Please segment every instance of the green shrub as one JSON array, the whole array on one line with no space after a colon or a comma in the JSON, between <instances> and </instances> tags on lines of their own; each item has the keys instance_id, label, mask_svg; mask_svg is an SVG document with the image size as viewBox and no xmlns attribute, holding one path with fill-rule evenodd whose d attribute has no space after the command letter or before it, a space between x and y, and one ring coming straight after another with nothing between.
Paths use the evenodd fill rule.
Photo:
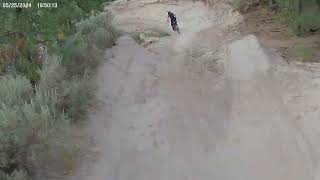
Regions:
<instances>
[{"instance_id":1,"label":"green shrub","mask_svg":"<svg viewBox=\"0 0 320 180\"><path fill-rule=\"evenodd\" d=\"M68 80L65 79L65 75L64 68L60 63L59 57L52 57L44 66L40 73L42 78L39 83L39 89L55 89L58 94L58 111L63 112L73 121L71 122L76 122L80 120L84 120L86 118L86 114L88 110L94 102L95 97L94 94L95 86L92 80L88 76L80 77L74 77Z\"/></svg>"},{"instance_id":2,"label":"green shrub","mask_svg":"<svg viewBox=\"0 0 320 180\"><path fill-rule=\"evenodd\" d=\"M89 75L93 73L103 56L105 49L111 47L114 43L119 34L112 25L112 15L108 12L104 12L77 23L77 32L72 36L54 45L54 43L48 45L49 49L53 47L57 48L55 52L62 53L61 57L52 55L44 64L40 65L30 59L38 57L35 53L35 46L28 46L28 51L23 51L21 55L14 65L9 67L7 64L0 64L0 73L6 73L10 72L11 76L7 75L0 77L0 180L28 180L38 174L45 179L47 173L58 170L64 171L69 169L78 153L79 149L75 143L73 133L73 125L86 118L88 112L95 101L94 92L95 88L94 83Z\"/></svg>"},{"instance_id":3,"label":"green shrub","mask_svg":"<svg viewBox=\"0 0 320 180\"><path fill-rule=\"evenodd\" d=\"M26 172L22 170L17 170L19 171L15 171L10 175L5 174L0 172L0 179L3 180L31 180L31 179Z\"/></svg>"},{"instance_id":4,"label":"green shrub","mask_svg":"<svg viewBox=\"0 0 320 180\"><path fill-rule=\"evenodd\" d=\"M61 87L60 87L62 83L65 79L66 74L65 69L61 64L61 58L57 56L52 56L48 58L48 59L43 65L42 70L38 72L40 75L40 80L38 84L38 87L43 90L50 89L54 89L58 91Z\"/></svg>"},{"instance_id":5,"label":"green shrub","mask_svg":"<svg viewBox=\"0 0 320 180\"><path fill-rule=\"evenodd\" d=\"M310 0L306 1L302 0L267 0L269 1L263 0L233 0L233 5L242 12L246 12L251 6L257 5L261 3L265 3L270 9L274 10L278 13L275 18L283 23L287 24L293 32L297 35L304 35L309 34L311 29L311 32L316 31L320 28L320 11L319 0Z\"/></svg>"},{"instance_id":6,"label":"green shrub","mask_svg":"<svg viewBox=\"0 0 320 180\"><path fill-rule=\"evenodd\" d=\"M69 76L82 76L88 73L92 73L99 63L102 58L103 60L103 54L105 49L110 47L115 44L116 39L119 35L118 31L112 26L112 14L108 12L104 12L94 16L91 16L87 19L77 23L77 34L67 39L67 40L63 49L63 64L66 68L67 72Z\"/></svg>"},{"instance_id":7,"label":"green shrub","mask_svg":"<svg viewBox=\"0 0 320 180\"><path fill-rule=\"evenodd\" d=\"M0 180L25 180L37 174L45 174L50 171L52 166L58 167L63 170L65 165L67 167L77 154L78 148L73 142L72 123L76 123L87 118L87 113L95 101L94 92L95 89L94 82L89 76L97 66L103 57L104 49L112 46L119 34L111 25L112 17L109 12L104 12L81 22L77 24L77 33L73 36L67 39L63 47L61 57L56 56L52 56L41 66L30 61L26 60L20 60L15 64L14 71L11 76L5 76L0 78Z\"/></svg>"},{"instance_id":8,"label":"green shrub","mask_svg":"<svg viewBox=\"0 0 320 180\"><path fill-rule=\"evenodd\" d=\"M75 35L75 36L68 38L65 45L63 49L63 59L62 63L66 70L68 77L77 76L85 74L85 71L87 71L89 67L87 66L91 65L92 67L92 63L89 62L91 57L89 56L88 43L82 40L80 36L81 35Z\"/></svg>"},{"instance_id":9,"label":"green shrub","mask_svg":"<svg viewBox=\"0 0 320 180\"><path fill-rule=\"evenodd\" d=\"M25 77L21 77L19 76L15 78L11 76L3 76L5 77L0 77L0 102L5 105L10 106L22 105L30 99L32 95L33 91L32 87L30 83Z\"/></svg>"},{"instance_id":10,"label":"green shrub","mask_svg":"<svg viewBox=\"0 0 320 180\"><path fill-rule=\"evenodd\" d=\"M57 113L58 97L55 91L51 90L46 90L46 91L37 89L35 93L30 92L30 84L26 78L16 77L5 77L0 80L1 86L0 85L1 96L7 95L9 100L2 101L0 108L0 171L10 176L17 170L24 170L29 173L33 173L35 169L43 168L48 162L46 161L50 158L49 150L58 145L53 143L52 138L57 136L57 134L62 135L68 128L69 121L63 113ZM13 90L11 92L2 84L6 84Z\"/></svg>"},{"instance_id":11,"label":"green shrub","mask_svg":"<svg viewBox=\"0 0 320 180\"><path fill-rule=\"evenodd\" d=\"M113 16L112 15L109 10L104 12L100 13L99 14L90 16L89 18L82 21L76 24L77 30L77 32L82 34L83 35L89 35L96 31L99 28L107 29L106 30L112 34L109 34L115 38L116 38L118 34L118 32L112 25Z\"/></svg>"},{"instance_id":12,"label":"green shrub","mask_svg":"<svg viewBox=\"0 0 320 180\"><path fill-rule=\"evenodd\" d=\"M37 64L24 59L20 59L22 60L18 60L15 64L15 68L16 74L20 75L21 76L26 76L30 81L33 85L37 84L40 79L40 75L38 73L39 68L41 68L40 65Z\"/></svg>"},{"instance_id":13,"label":"green shrub","mask_svg":"<svg viewBox=\"0 0 320 180\"><path fill-rule=\"evenodd\" d=\"M291 49L290 50L289 52L293 54L295 56L299 58L303 61L310 61L314 60L315 55L316 57L315 51L316 51L313 47L309 47L304 45L300 45L300 46L295 47Z\"/></svg>"},{"instance_id":14,"label":"green shrub","mask_svg":"<svg viewBox=\"0 0 320 180\"><path fill-rule=\"evenodd\" d=\"M102 50L106 49L106 48L110 47L115 44L113 33L103 28L99 27L100 28L97 28L93 35L93 40L96 47Z\"/></svg>"},{"instance_id":15,"label":"green shrub","mask_svg":"<svg viewBox=\"0 0 320 180\"><path fill-rule=\"evenodd\" d=\"M302 31L306 32L310 30L311 29L316 29L320 28L320 11L316 13L305 13L297 17L296 21L293 21L297 24L300 24L302 28Z\"/></svg>"},{"instance_id":16,"label":"green shrub","mask_svg":"<svg viewBox=\"0 0 320 180\"><path fill-rule=\"evenodd\" d=\"M62 109L70 119L74 122L80 121L86 119L87 117L87 113L88 111L95 101L94 91L95 87L93 81L87 77L85 77L81 79L74 79L71 81L67 81L63 83L62 87L60 109Z\"/></svg>"}]
</instances>

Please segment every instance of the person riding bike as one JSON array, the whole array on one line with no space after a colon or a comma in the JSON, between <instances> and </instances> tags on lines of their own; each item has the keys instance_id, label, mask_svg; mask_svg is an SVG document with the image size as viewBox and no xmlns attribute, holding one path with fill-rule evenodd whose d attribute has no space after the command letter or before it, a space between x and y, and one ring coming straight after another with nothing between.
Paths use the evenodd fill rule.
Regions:
<instances>
[{"instance_id":1,"label":"person riding bike","mask_svg":"<svg viewBox=\"0 0 320 180\"><path fill-rule=\"evenodd\" d=\"M177 19L175 14L170 11L167 11L168 15L167 20L168 23L169 21L169 17L171 21L171 23L172 28L175 32L176 31L177 23Z\"/></svg>"}]
</instances>

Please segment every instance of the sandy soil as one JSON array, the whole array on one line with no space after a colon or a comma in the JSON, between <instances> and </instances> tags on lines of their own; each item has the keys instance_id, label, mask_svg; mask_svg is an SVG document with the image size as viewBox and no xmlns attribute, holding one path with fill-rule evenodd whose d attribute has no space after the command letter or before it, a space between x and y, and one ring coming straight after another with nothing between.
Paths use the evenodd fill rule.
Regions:
<instances>
[{"instance_id":1,"label":"sandy soil","mask_svg":"<svg viewBox=\"0 0 320 180\"><path fill-rule=\"evenodd\" d=\"M131 37L121 37L114 48L105 53L112 58L99 69L97 81L98 85L98 97L104 103L96 113L92 115L92 124L88 127L96 143L92 150L99 154L96 161L84 161L71 179L80 180L194 180L198 179L243 180L309 180L318 178L319 140L319 125L320 81L316 73L293 65L287 66L281 59L262 48L256 37L252 35L240 38L236 32L226 37L224 31L242 21L242 17L225 4L216 4L211 10L198 3L158 4L148 1L138 0L129 2L119 1L109 7L115 15L115 24L120 28L127 31L158 29L172 33L172 36L163 38L145 48L141 47ZM180 36L170 31L170 26L166 21L166 10L171 10L176 13L182 34Z\"/></svg>"}]
</instances>

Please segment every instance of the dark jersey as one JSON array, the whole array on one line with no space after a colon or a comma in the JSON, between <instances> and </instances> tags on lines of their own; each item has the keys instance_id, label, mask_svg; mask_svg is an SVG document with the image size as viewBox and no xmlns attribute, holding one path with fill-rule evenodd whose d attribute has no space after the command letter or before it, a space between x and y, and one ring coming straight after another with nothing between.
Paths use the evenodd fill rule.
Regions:
<instances>
[{"instance_id":1,"label":"dark jersey","mask_svg":"<svg viewBox=\"0 0 320 180\"><path fill-rule=\"evenodd\" d=\"M177 22L175 15L172 13L168 13L169 18L170 16L171 22L172 24L176 24Z\"/></svg>"}]
</instances>

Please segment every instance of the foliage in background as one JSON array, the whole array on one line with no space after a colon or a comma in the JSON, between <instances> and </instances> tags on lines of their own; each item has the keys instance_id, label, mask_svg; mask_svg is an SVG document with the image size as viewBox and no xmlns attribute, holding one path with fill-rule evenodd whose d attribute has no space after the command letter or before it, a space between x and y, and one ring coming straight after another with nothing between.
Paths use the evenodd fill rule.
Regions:
<instances>
[{"instance_id":1,"label":"foliage in background","mask_svg":"<svg viewBox=\"0 0 320 180\"><path fill-rule=\"evenodd\" d=\"M0 111L0 180L27 180L37 176L44 180L51 171L53 166L57 169L66 170L70 160L74 159L78 151L77 145L73 141L71 129L73 125L87 118L87 113L95 101L94 92L95 87L91 76L103 57L104 49L112 46L120 33L111 25L112 15L108 12L96 13L102 10L102 0L58 0L59 9L9 9L5 11L0 11ZM41 51L44 47L48 49L47 54L48 58L44 60L40 58ZM38 0L27 0L35 4Z\"/></svg>"},{"instance_id":2,"label":"foliage in background","mask_svg":"<svg viewBox=\"0 0 320 180\"><path fill-rule=\"evenodd\" d=\"M278 11L278 18L283 22L288 24L289 26L296 34L301 35L310 32L318 31L320 28L320 0L234 0L233 5L242 11L247 11L250 7L258 5L263 3L268 4L269 8Z\"/></svg>"},{"instance_id":3,"label":"foliage in background","mask_svg":"<svg viewBox=\"0 0 320 180\"><path fill-rule=\"evenodd\" d=\"M86 19L76 24L77 33L73 36L66 40L65 45L63 49L63 65L67 68L67 72L70 76L79 75L83 75L87 73L91 73L97 66L102 58L104 52L103 50L110 47L115 44L116 39L119 35L118 31L112 26L111 22L113 17L111 13L107 11L97 15L93 15Z\"/></svg>"},{"instance_id":4,"label":"foliage in background","mask_svg":"<svg viewBox=\"0 0 320 180\"><path fill-rule=\"evenodd\" d=\"M64 111L68 117L73 121L71 122L78 122L87 119L87 112L92 106L95 101L94 91L95 89L94 83L92 81L89 77L85 77L81 78L77 78L73 79L70 81L64 81L62 85L61 94L61 102L59 105L59 109Z\"/></svg>"},{"instance_id":5,"label":"foliage in background","mask_svg":"<svg viewBox=\"0 0 320 180\"><path fill-rule=\"evenodd\" d=\"M94 14L98 14L104 8L103 3L109 2L104 0L49 0L45 2L53 2L58 4L58 8L38 8L36 3L44 2L40 0L0 0L0 4L14 2L21 2L32 3L32 8L2 8L0 12L0 72L5 74L8 67L19 63L30 67L19 70L20 74L27 75L30 80L35 83L38 81L38 76L36 72L39 69L36 66L41 65L43 61L43 57L39 56L42 52L41 48L46 47L49 53L60 53L61 49L65 49L65 41L77 32L76 24L82 20L87 18ZM98 31L96 35L101 37L102 31ZM34 68L29 66L35 66Z\"/></svg>"},{"instance_id":6,"label":"foliage in background","mask_svg":"<svg viewBox=\"0 0 320 180\"><path fill-rule=\"evenodd\" d=\"M1 78L0 83L1 92L0 99L2 99L0 107L0 171L9 175L18 170L25 170L32 174L35 168L42 168L49 156L47 153L51 146L55 146L50 139L56 134L60 134L65 131L69 121L67 117L63 113L56 111L58 103L58 97L56 92L50 89L33 91L31 85L27 79L19 76L15 77L9 76L5 76Z\"/></svg>"},{"instance_id":7,"label":"foliage in background","mask_svg":"<svg viewBox=\"0 0 320 180\"><path fill-rule=\"evenodd\" d=\"M11 174L10 175L6 174L0 172L0 179L3 180L31 180L31 178L29 178L27 173L25 171L21 170L17 171L15 171Z\"/></svg>"},{"instance_id":8,"label":"foliage in background","mask_svg":"<svg viewBox=\"0 0 320 180\"><path fill-rule=\"evenodd\" d=\"M40 71L41 79L37 87L42 90L45 89L53 89L57 92L59 100L57 108L60 112L64 112L66 116L70 119L72 123L82 121L87 118L87 112L95 101L96 103L94 94L95 86L93 82L89 76L85 75L82 77L77 77L75 76L70 79L67 78L66 69L61 63L62 62L61 58L55 56L50 58L50 61L44 64L42 71Z\"/></svg>"},{"instance_id":9,"label":"foliage in background","mask_svg":"<svg viewBox=\"0 0 320 180\"><path fill-rule=\"evenodd\" d=\"M39 73L41 78L36 89L32 88L29 80L24 77L18 76L5 76L0 79L0 98L1 102L0 109L0 175L9 179L19 175L13 174L17 171L26 172L30 175L35 175L39 169L46 171L55 161L62 161L61 158L65 158L63 154L75 154L76 145L66 140L70 137L69 126L78 121L86 118L88 110L94 101L94 86L92 82L88 77L84 78L73 78L70 80L65 79L65 68L60 64L61 60L57 57L52 57ZM55 154L61 154L60 159Z\"/></svg>"}]
</instances>

